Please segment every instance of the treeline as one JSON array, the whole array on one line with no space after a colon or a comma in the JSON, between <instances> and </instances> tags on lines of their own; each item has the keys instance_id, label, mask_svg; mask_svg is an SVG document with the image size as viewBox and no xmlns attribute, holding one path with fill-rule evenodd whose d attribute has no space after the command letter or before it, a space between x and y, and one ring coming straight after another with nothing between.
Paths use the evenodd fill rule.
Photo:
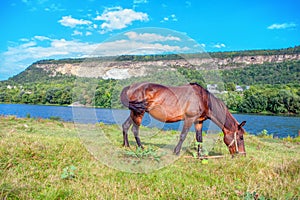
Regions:
<instances>
[{"instance_id":1,"label":"treeline","mask_svg":"<svg viewBox=\"0 0 300 200\"><path fill-rule=\"evenodd\" d=\"M300 83L300 61L287 61L280 63L267 63L260 65L251 65L247 67L243 68L233 69L229 70L225 70L221 71L224 82L233 82L237 84L247 85L260 84L281 84L296 83Z\"/></svg>"},{"instance_id":2,"label":"treeline","mask_svg":"<svg viewBox=\"0 0 300 200\"><path fill-rule=\"evenodd\" d=\"M10 83L5 82L1 82L0 87L0 103L9 103L32 104L64 105L69 105L75 102L85 105L95 106L105 108L109 108L111 103L111 98L113 90L114 84L117 82L114 80L92 79L86 78L78 78L76 79L68 77L61 78L60 80L53 79L52 81L42 82L36 82L20 84L13 84L10 80Z\"/></svg>"},{"instance_id":3,"label":"treeline","mask_svg":"<svg viewBox=\"0 0 300 200\"><path fill-rule=\"evenodd\" d=\"M64 105L68 105L72 103L73 84L70 82L66 82L64 83L34 83L28 84L30 83L19 85L21 84L7 85L1 85L0 90L0 102L5 103L10 103L33 104L41 104Z\"/></svg>"},{"instance_id":4,"label":"treeline","mask_svg":"<svg viewBox=\"0 0 300 200\"><path fill-rule=\"evenodd\" d=\"M218 96L225 102L229 109L236 112L245 113L254 113L277 114L300 114L300 89L299 84L290 84L286 85L263 85L251 86L250 90L246 90L243 92L229 92Z\"/></svg>"},{"instance_id":5,"label":"treeline","mask_svg":"<svg viewBox=\"0 0 300 200\"><path fill-rule=\"evenodd\" d=\"M286 48L270 50L271 49L261 50L252 50L238 51L222 52L218 52L210 53L210 56L214 58L224 58L240 56L260 56L279 55L284 55L299 54L300 52L300 46L296 46L294 47Z\"/></svg>"},{"instance_id":6,"label":"treeline","mask_svg":"<svg viewBox=\"0 0 300 200\"><path fill-rule=\"evenodd\" d=\"M112 58L113 60L120 61L149 61L170 60L175 60L189 58L206 58L210 57L215 58L230 58L240 56L260 56L279 55L283 55L300 54L300 46L297 46L293 47L287 48L272 50L249 50L241 51L219 52L209 52L211 53L204 52L200 53L184 54L179 54L149 55L123 55L118 57Z\"/></svg>"},{"instance_id":7,"label":"treeline","mask_svg":"<svg viewBox=\"0 0 300 200\"><path fill-rule=\"evenodd\" d=\"M3 86L4 84L9 85L13 85L20 84L18 85L37 83L47 84L71 82L76 79L76 76L72 75L65 75L58 72L56 72L55 76L53 75L51 71L47 71L41 68L39 68L34 64L30 65L26 70L21 73L14 76L5 81L0 82Z\"/></svg>"},{"instance_id":8,"label":"treeline","mask_svg":"<svg viewBox=\"0 0 300 200\"><path fill-rule=\"evenodd\" d=\"M219 81L214 78L218 78L220 83L233 83L239 85L246 85L269 84L279 84L300 83L300 61L288 61L280 63L267 63L259 65L252 65L242 68L231 69L221 70L212 70L208 71L198 70L183 68L178 68L178 71L188 78L188 80L192 82L199 82L203 84L208 83L215 83Z\"/></svg>"},{"instance_id":9,"label":"treeline","mask_svg":"<svg viewBox=\"0 0 300 200\"><path fill-rule=\"evenodd\" d=\"M120 92L125 85L129 85L130 81L121 83L115 80L110 80L96 79L92 81L77 81L72 83L68 82L64 84L52 83L54 84L27 84L23 86L16 86L9 88L2 86L0 88L0 102L5 103L40 104L63 105L69 105L75 102L82 104L104 108L120 108L119 96ZM246 113L293 114L300 114L300 84L292 84L282 85L262 85L252 86L247 90L242 91L244 92L229 91L226 93L216 94L219 98L223 100L230 110L237 112Z\"/></svg>"},{"instance_id":10,"label":"treeline","mask_svg":"<svg viewBox=\"0 0 300 200\"><path fill-rule=\"evenodd\" d=\"M174 60L183 59L183 57L177 54L156 54L154 55L122 55L116 58L115 60L118 61L152 61L169 60Z\"/></svg>"},{"instance_id":11,"label":"treeline","mask_svg":"<svg viewBox=\"0 0 300 200\"><path fill-rule=\"evenodd\" d=\"M240 56L258 56L279 55L283 55L300 54L300 46L293 47L280 49L269 50L250 50L240 51L218 52L204 52L200 53L182 54L164 54L142 55L132 55L110 56L99 57L79 58L75 58L57 59L59 60L53 59L47 59L38 61L32 64L50 64L73 63L78 63L96 61L148 61L171 60L175 60L189 58L206 58L210 57L215 58L230 58Z\"/></svg>"},{"instance_id":12,"label":"treeline","mask_svg":"<svg viewBox=\"0 0 300 200\"><path fill-rule=\"evenodd\" d=\"M34 63L33 64L33 65L38 64L63 64L67 63L69 64L80 63L78 64L85 62L92 62L109 61L113 61L118 57L114 56L105 56L101 57L96 57L78 58L73 58L57 59L48 59L40 60Z\"/></svg>"}]
</instances>

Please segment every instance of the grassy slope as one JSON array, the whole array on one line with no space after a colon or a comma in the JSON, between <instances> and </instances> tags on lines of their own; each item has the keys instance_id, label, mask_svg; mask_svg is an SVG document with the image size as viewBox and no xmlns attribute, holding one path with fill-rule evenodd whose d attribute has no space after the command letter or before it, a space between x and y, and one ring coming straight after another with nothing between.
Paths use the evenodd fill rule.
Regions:
<instances>
[{"instance_id":1,"label":"grassy slope","mask_svg":"<svg viewBox=\"0 0 300 200\"><path fill-rule=\"evenodd\" d=\"M245 137L247 156L234 159L229 158L225 145L222 143L219 149L226 157L222 159L210 160L208 164L204 165L197 159L182 157L172 164L159 170L149 173L132 173L122 172L105 166L95 159L86 149L79 138L73 124L46 120L24 119L17 119L13 117L0 117L0 199L222 199L226 198L233 199L251 199L255 196L254 192L260 197L276 199L295 199L300 198L300 160L299 156L300 150L300 143L291 143L280 140L264 139L249 135ZM111 130L112 135L117 133L119 138L121 134L117 126L107 126L101 125L103 129ZM72 166L77 167L69 174L69 178L62 178L65 169ZM129 138L134 138L130 133Z\"/></svg>"}]
</instances>

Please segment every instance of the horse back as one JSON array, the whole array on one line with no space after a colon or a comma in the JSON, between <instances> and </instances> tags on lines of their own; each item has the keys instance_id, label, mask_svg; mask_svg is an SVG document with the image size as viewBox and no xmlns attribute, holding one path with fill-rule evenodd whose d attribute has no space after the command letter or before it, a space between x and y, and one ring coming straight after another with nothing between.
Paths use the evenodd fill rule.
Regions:
<instances>
[{"instance_id":1,"label":"horse back","mask_svg":"<svg viewBox=\"0 0 300 200\"><path fill-rule=\"evenodd\" d=\"M148 90L147 96L149 104L148 109L150 114L157 119L161 121L169 122L173 122L182 120L188 116L197 116L199 113L199 98L195 94L194 90L190 85L176 86L164 86L153 84L155 85L151 85L152 90Z\"/></svg>"},{"instance_id":2,"label":"horse back","mask_svg":"<svg viewBox=\"0 0 300 200\"><path fill-rule=\"evenodd\" d=\"M145 82L143 83L136 83L130 86L124 88L121 93L121 100L122 104L137 113L141 113L148 112L154 117L162 121L177 121L181 120L187 116L194 116L199 115L200 110L201 106L201 102L200 95L198 95L199 91L196 92L194 86L190 84L185 85L181 86L166 86L154 83L149 83Z\"/></svg>"}]
</instances>

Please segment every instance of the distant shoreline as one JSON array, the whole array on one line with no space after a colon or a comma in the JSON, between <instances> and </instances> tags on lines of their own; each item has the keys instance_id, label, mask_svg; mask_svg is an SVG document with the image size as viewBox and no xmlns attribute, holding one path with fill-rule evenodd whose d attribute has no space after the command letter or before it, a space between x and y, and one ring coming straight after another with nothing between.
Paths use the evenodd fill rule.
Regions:
<instances>
[{"instance_id":1,"label":"distant shoreline","mask_svg":"<svg viewBox=\"0 0 300 200\"><path fill-rule=\"evenodd\" d=\"M108 108L93 106L89 105L77 104L74 105L70 104L61 105L57 104L31 104L13 103L6 103L0 102L0 104L9 105L31 105L48 106L59 106L66 107L89 108L106 109L122 109L127 110L127 108ZM243 114L252 115L269 116L273 116L290 117L300 117L300 114L287 114L283 113L281 114L277 114L269 112L253 113L247 113L239 112L231 110L228 111L233 114Z\"/></svg>"}]
</instances>

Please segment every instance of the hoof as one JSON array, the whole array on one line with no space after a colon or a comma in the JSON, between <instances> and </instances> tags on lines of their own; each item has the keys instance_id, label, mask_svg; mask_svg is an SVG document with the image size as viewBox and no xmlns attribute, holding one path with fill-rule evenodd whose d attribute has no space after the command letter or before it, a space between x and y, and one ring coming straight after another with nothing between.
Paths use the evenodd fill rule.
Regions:
<instances>
[{"instance_id":1,"label":"hoof","mask_svg":"<svg viewBox=\"0 0 300 200\"><path fill-rule=\"evenodd\" d=\"M140 145L142 146L137 146L137 148L142 148L140 149L144 150L144 146Z\"/></svg>"},{"instance_id":2,"label":"hoof","mask_svg":"<svg viewBox=\"0 0 300 200\"><path fill-rule=\"evenodd\" d=\"M200 158L206 155L202 153L204 152L201 151L199 152L197 152L198 157Z\"/></svg>"},{"instance_id":3,"label":"hoof","mask_svg":"<svg viewBox=\"0 0 300 200\"><path fill-rule=\"evenodd\" d=\"M179 156L180 155L180 151L177 151L175 148L174 153L175 155Z\"/></svg>"},{"instance_id":4,"label":"hoof","mask_svg":"<svg viewBox=\"0 0 300 200\"><path fill-rule=\"evenodd\" d=\"M126 148L129 148L130 147L129 144L123 144L122 146Z\"/></svg>"}]
</instances>

